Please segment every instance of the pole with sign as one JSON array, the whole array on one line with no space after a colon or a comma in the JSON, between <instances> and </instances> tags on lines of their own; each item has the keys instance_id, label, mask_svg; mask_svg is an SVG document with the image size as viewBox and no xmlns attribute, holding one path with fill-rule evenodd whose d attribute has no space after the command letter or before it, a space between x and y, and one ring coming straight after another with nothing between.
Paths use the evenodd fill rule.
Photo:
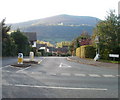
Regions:
<instances>
[{"instance_id":1,"label":"pole with sign","mask_svg":"<svg viewBox=\"0 0 120 100\"><path fill-rule=\"evenodd\" d=\"M100 50L98 45L99 43L99 37L97 36L96 35L95 40L97 50L96 51L96 55L94 59L96 62L100 57Z\"/></svg>"},{"instance_id":2,"label":"pole with sign","mask_svg":"<svg viewBox=\"0 0 120 100\"><path fill-rule=\"evenodd\" d=\"M112 57L115 62L115 58L119 58L119 54L109 54L109 57Z\"/></svg>"},{"instance_id":3,"label":"pole with sign","mask_svg":"<svg viewBox=\"0 0 120 100\"><path fill-rule=\"evenodd\" d=\"M23 53L18 53L18 64L23 64Z\"/></svg>"}]
</instances>

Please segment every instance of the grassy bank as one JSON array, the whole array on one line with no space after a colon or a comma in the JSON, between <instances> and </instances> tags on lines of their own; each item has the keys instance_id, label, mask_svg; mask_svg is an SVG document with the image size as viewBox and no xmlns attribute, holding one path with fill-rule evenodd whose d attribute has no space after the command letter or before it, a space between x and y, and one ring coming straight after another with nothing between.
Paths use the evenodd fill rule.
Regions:
<instances>
[{"instance_id":1,"label":"grassy bank","mask_svg":"<svg viewBox=\"0 0 120 100\"><path fill-rule=\"evenodd\" d=\"M100 62L112 63L116 64L120 64L120 61L107 60L99 59Z\"/></svg>"}]
</instances>

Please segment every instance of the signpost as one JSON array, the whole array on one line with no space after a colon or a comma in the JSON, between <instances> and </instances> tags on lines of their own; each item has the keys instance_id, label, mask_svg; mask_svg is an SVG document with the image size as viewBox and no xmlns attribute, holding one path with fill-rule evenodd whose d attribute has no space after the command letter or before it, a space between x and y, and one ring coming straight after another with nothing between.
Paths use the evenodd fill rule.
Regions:
<instances>
[{"instance_id":1,"label":"signpost","mask_svg":"<svg viewBox=\"0 0 120 100\"><path fill-rule=\"evenodd\" d=\"M97 50L96 51L96 55L94 59L96 62L100 57L100 53L99 55L100 52L98 44L99 44L99 37L97 36L96 35L95 40Z\"/></svg>"},{"instance_id":2,"label":"signpost","mask_svg":"<svg viewBox=\"0 0 120 100\"><path fill-rule=\"evenodd\" d=\"M18 64L23 64L23 53L18 53Z\"/></svg>"},{"instance_id":3,"label":"signpost","mask_svg":"<svg viewBox=\"0 0 120 100\"><path fill-rule=\"evenodd\" d=\"M113 57L114 62L115 60L115 58L119 58L119 54L109 54L109 57Z\"/></svg>"},{"instance_id":4,"label":"signpost","mask_svg":"<svg viewBox=\"0 0 120 100\"><path fill-rule=\"evenodd\" d=\"M96 44L99 43L99 37L97 35L95 38L95 42Z\"/></svg>"}]
</instances>

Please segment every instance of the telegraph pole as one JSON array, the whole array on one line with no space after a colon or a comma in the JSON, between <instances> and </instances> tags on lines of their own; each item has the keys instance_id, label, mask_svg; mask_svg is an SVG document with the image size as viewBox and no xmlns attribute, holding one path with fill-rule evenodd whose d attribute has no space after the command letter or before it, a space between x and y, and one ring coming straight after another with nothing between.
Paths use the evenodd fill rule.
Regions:
<instances>
[{"instance_id":1,"label":"telegraph pole","mask_svg":"<svg viewBox=\"0 0 120 100\"><path fill-rule=\"evenodd\" d=\"M118 3L118 16L120 16L120 0Z\"/></svg>"}]
</instances>

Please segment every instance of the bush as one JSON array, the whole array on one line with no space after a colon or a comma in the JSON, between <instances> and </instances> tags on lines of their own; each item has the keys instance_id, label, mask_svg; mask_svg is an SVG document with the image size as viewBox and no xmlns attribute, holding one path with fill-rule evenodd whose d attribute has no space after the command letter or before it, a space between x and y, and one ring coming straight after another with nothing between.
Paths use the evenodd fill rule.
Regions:
<instances>
[{"instance_id":1,"label":"bush","mask_svg":"<svg viewBox=\"0 0 120 100\"><path fill-rule=\"evenodd\" d=\"M84 45L85 51L85 57L88 58L94 58L96 53L96 52L94 47L90 45L86 45L85 47Z\"/></svg>"},{"instance_id":2,"label":"bush","mask_svg":"<svg viewBox=\"0 0 120 100\"><path fill-rule=\"evenodd\" d=\"M39 57L40 55L41 57L41 53L39 52L37 52L35 56Z\"/></svg>"},{"instance_id":3,"label":"bush","mask_svg":"<svg viewBox=\"0 0 120 100\"><path fill-rule=\"evenodd\" d=\"M108 49L103 49L105 50L101 50L100 55L101 53L101 59L109 60L109 58L110 50Z\"/></svg>"}]
</instances>

